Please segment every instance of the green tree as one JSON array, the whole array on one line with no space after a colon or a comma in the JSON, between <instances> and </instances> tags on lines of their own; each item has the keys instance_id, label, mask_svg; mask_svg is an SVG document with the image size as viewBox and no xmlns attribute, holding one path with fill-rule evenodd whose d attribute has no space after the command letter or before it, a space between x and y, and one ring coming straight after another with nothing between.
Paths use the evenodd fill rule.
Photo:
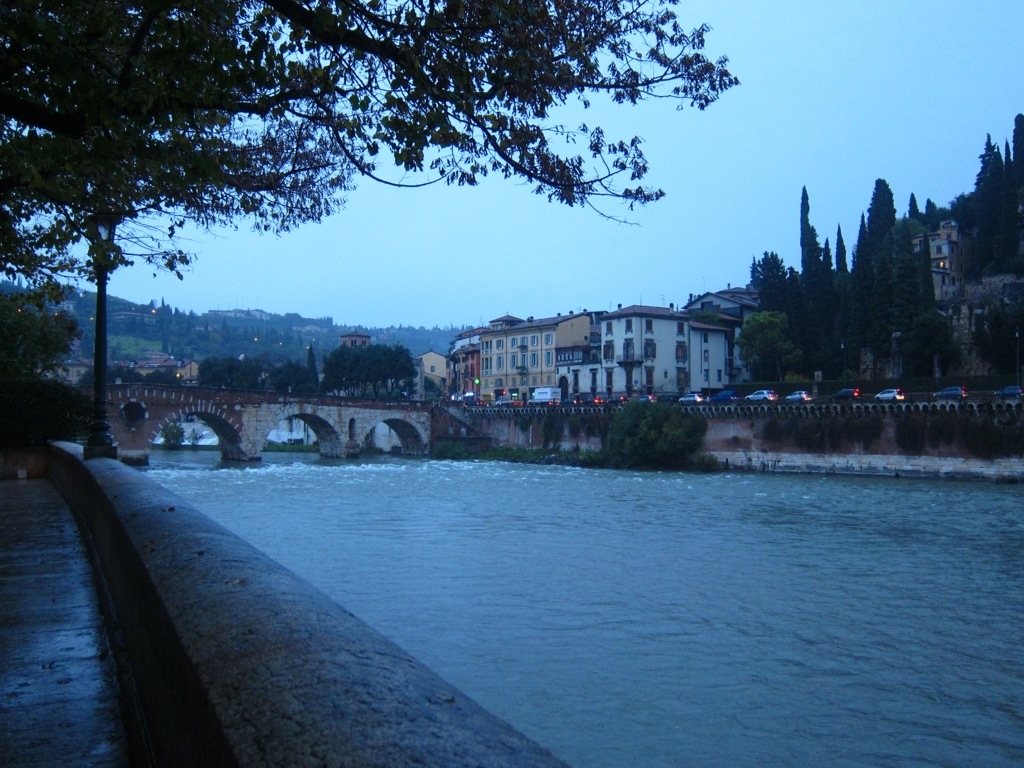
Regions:
<instances>
[{"instance_id":1,"label":"green tree","mask_svg":"<svg viewBox=\"0 0 1024 768\"><path fill-rule=\"evenodd\" d=\"M764 311L773 311L784 312L788 309L787 298L787 270L783 261L777 253L765 251L761 259L753 259L750 272L752 286L758 291L759 307Z\"/></svg>"},{"instance_id":2,"label":"green tree","mask_svg":"<svg viewBox=\"0 0 1024 768\"><path fill-rule=\"evenodd\" d=\"M962 354L954 336L948 320L936 311L918 316L914 322L909 334L904 337L903 348L904 374L914 376L928 376L933 374L937 365L939 376L959 366Z\"/></svg>"},{"instance_id":3,"label":"green tree","mask_svg":"<svg viewBox=\"0 0 1024 768\"><path fill-rule=\"evenodd\" d=\"M632 468L665 469L683 469L693 466L695 455L699 451L707 426L705 420L698 416L684 415L681 410L664 403L645 404L632 402L616 410L612 418L604 451L605 462L613 466Z\"/></svg>"},{"instance_id":4,"label":"green tree","mask_svg":"<svg viewBox=\"0 0 1024 768\"><path fill-rule=\"evenodd\" d=\"M207 357L200 361L199 368L198 382L200 386L252 390L262 389L264 384L268 377L267 367L262 361L243 356L239 358L227 357Z\"/></svg>"},{"instance_id":5,"label":"green tree","mask_svg":"<svg viewBox=\"0 0 1024 768\"><path fill-rule=\"evenodd\" d=\"M467 3L412 0L325 0L312 6L299 1L190 3L110 0L11 0L0 6L0 49L4 51L0 106L0 234L6 274L53 286L66 273L93 275L99 263L115 267L142 258L176 271L189 260L174 238L186 221L204 227L249 216L259 230L281 231L331 214L360 178L377 179L423 171L422 181L474 186L487 174L523 179L554 201L580 206L608 196L632 205L657 200L663 193L641 183L649 168L638 137L610 137L598 126L570 129L552 119L552 110L571 102L587 107L596 96L627 105L663 97L704 110L737 82L723 57L713 62L702 53L708 26L682 27L668 0ZM96 224L120 221L118 243L105 242ZM73 246L88 242L88 256Z\"/></svg>"},{"instance_id":6,"label":"green tree","mask_svg":"<svg viewBox=\"0 0 1024 768\"><path fill-rule=\"evenodd\" d=\"M61 372L73 340L82 337L77 322L67 312L45 305L41 307L29 299L28 295L20 293L0 293L0 379L36 379Z\"/></svg>"},{"instance_id":7,"label":"green tree","mask_svg":"<svg viewBox=\"0 0 1024 768\"><path fill-rule=\"evenodd\" d=\"M871 326L871 318L870 309L872 301L872 291L874 280L874 261L865 218L862 214L854 251L850 277L850 301L849 332L846 345L852 350L856 350L868 344Z\"/></svg>"},{"instance_id":8,"label":"green tree","mask_svg":"<svg viewBox=\"0 0 1024 768\"><path fill-rule=\"evenodd\" d=\"M180 448L185 439L185 434L184 429L180 423L176 422L167 422L161 428L160 433L164 446L170 448Z\"/></svg>"},{"instance_id":9,"label":"green tree","mask_svg":"<svg viewBox=\"0 0 1024 768\"><path fill-rule=\"evenodd\" d=\"M799 364L803 353L787 338L788 318L783 312L756 312L744 321L740 335L736 342L741 351L743 359L748 362L756 373L755 377L765 381L774 375L774 380L782 382L784 369L788 369Z\"/></svg>"}]
</instances>

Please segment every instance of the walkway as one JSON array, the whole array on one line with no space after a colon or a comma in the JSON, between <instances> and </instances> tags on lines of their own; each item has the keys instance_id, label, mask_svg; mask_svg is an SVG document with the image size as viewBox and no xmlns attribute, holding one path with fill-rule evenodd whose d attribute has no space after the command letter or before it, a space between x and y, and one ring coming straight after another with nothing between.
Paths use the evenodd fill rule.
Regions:
<instances>
[{"instance_id":1,"label":"walkway","mask_svg":"<svg viewBox=\"0 0 1024 768\"><path fill-rule=\"evenodd\" d=\"M0 481L0 767L74 766L106 768L128 766L127 750L117 697L116 676L107 643L89 562L74 519L55 488L46 480Z\"/></svg>"}]
</instances>

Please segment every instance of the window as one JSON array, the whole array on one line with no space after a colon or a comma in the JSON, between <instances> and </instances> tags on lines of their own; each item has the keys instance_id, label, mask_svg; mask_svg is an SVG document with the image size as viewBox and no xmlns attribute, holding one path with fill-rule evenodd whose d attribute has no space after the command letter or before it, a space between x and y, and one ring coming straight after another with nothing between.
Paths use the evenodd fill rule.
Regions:
<instances>
[{"instance_id":1,"label":"window","mask_svg":"<svg viewBox=\"0 0 1024 768\"><path fill-rule=\"evenodd\" d=\"M606 369L606 387L608 392L613 392L613 375L614 369Z\"/></svg>"},{"instance_id":2,"label":"window","mask_svg":"<svg viewBox=\"0 0 1024 768\"><path fill-rule=\"evenodd\" d=\"M677 322L677 335L685 335L686 331L685 322Z\"/></svg>"},{"instance_id":3,"label":"window","mask_svg":"<svg viewBox=\"0 0 1024 768\"><path fill-rule=\"evenodd\" d=\"M536 352L532 352L530 355L530 366L535 368L538 364L538 357Z\"/></svg>"},{"instance_id":4,"label":"window","mask_svg":"<svg viewBox=\"0 0 1024 768\"><path fill-rule=\"evenodd\" d=\"M676 347L675 358L677 362L685 362L687 358L687 347L685 342L677 342Z\"/></svg>"},{"instance_id":5,"label":"window","mask_svg":"<svg viewBox=\"0 0 1024 768\"><path fill-rule=\"evenodd\" d=\"M645 370L645 385L649 388L653 388L654 384L654 367L647 367Z\"/></svg>"},{"instance_id":6,"label":"window","mask_svg":"<svg viewBox=\"0 0 1024 768\"><path fill-rule=\"evenodd\" d=\"M430 368L430 372L432 373L436 372L436 367L433 365L431 365Z\"/></svg>"},{"instance_id":7,"label":"window","mask_svg":"<svg viewBox=\"0 0 1024 768\"><path fill-rule=\"evenodd\" d=\"M552 352L548 349L544 354L545 366L552 366Z\"/></svg>"},{"instance_id":8,"label":"window","mask_svg":"<svg viewBox=\"0 0 1024 768\"><path fill-rule=\"evenodd\" d=\"M510 368L518 368L518 354L510 354Z\"/></svg>"},{"instance_id":9,"label":"window","mask_svg":"<svg viewBox=\"0 0 1024 768\"><path fill-rule=\"evenodd\" d=\"M591 369L590 373L591 377L590 388L592 392L596 392L597 388L597 369Z\"/></svg>"},{"instance_id":10,"label":"window","mask_svg":"<svg viewBox=\"0 0 1024 768\"><path fill-rule=\"evenodd\" d=\"M538 338L540 338L536 335L532 335L530 338L530 345L535 348L538 344Z\"/></svg>"},{"instance_id":11,"label":"window","mask_svg":"<svg viewBox=\"0 0 1024 768\"><path fill-rule=\"evenodd\" d=\"M484 343L483 347L485 352L490 352L492 348L492 341L488 340L487 339Z\"/></svg>"},{"instance_id":12,"label":"window","mask_svg":"<svg viewBox=\"0 0 1024 768\"><path fill-rule=\"evenodd\" d=\"M503 355L497 355L495 359L495 364L496 370L503 370L503 362L504 358Z\"/></svg>"},{"instance_id":13,"label":"window","mask_svg":"<svg viewBox=\"0 0 1024 768\"><path fill-rule=\"evenodd\" d=\"M645 319L645 333L653 333L653 319Z\"/></svg>"},{"instance_id":14,"label":"window","mask_svg":"<svg viewBox=\"0 0 1024 768\"><path fill-rule=\"evenodd\" d=\"M603 360L610 361L614 359L614 342L609 341L604 343L603 350Z\"/></svg>"},{"instance_id":15,"label":"window","mask_svg":"<svg viewBox=\"0 0 1024 768\"><path fill-rule=\"evenodd\" d=\"M631 318L625 320L625 330L627 333L631 333L633 329L633 322Z\"/></svg>"},{"instance_id":16,"label":"window","mask_svg":"<svg viewBox=\"0 0 1024 768\"><path fill-rule=\"evenodd\" d=\"M705 349L704 351L703 349L703 361L708 363L709 359L709 350Z\"/></svg>"},{"instance_id":17,"label":"window","mask_svg":"<svg viewBox=\"0 0 1024 768\"><path fill-rule=\"evenodd\" d=\"M681 368L676 368L676 381L677 389L681 392L685 391L687 384L687 373L685 369Z\"/></svg>"},{"instance_id":18,"label":"window","mask_svg":"<svg viewBox=\"0 0 1024 768\"><path fill-rule=\"evenodd\" d=\"M607 321L606 324L606 334L611 335L613 332L613 328L612 323L611 321Z\"/></svg>"},{"instance_id":19,"label":"window","mask_svg":"<svg viewBox=\"0 0 1024 768\"><path fill-rule=\"evenodd\" d=\"M709 338L707 332L702 333L702 339L703 343L708 343Z\"/></svg>"},{"instance_id":20,"label":"window","mask_svg":"<svg viewBox=\"0 0 1024 768\"><path fill-rule=\"evenodd\" d=\"M524 336L520 338L520 346L525 348L527 345L527 338L528 337Z\"/></svg>"},{"instance_id":21,"label":"window","mask_svg":"<svg viewBox=\"0 0 1024 768\"><path fill-rule=\"evenodd\" d=\"M628 361L634 359L634 347L632 339L624 340L622 348L622 355L624 360Z\"/></svg>"},{"instance_id":22,"label":"window","mask_svg":"<svg viewBox=\"0 0 1024 768\"><path fill-rule=\"evenodd\" d=\"M503 379L501 378L496 378L494 382L494 386L500 389L503 385Z\"/></svg>"},{"instance_id":23,"label":"window","mask_svg":"<svg viewBox=\"0 0 1024 768\"><path fill-rule=\"evenodd\" d=\"M703 379L705 382L709 382L709 369L705 368L703 371Z\"/></svg>"},{"instance_id":24,"label":"window","mask_svg":"<svg viewBox=\"0 0 1024 768\"><path fill-rule=\"evenodd\" d=\"M544 345L551 345L553 342L553 333L545 333L544 336Z\"/></svg>"},{"instance_id":25,"label":"window","mask_svg":"<svg viewBox=\"0 0 1024 768\"><path fill-rule=\"evenodd\" d=\"M504 340L502 339L498 339L495 344L495 348L498 350L502 350L504 345Z\"/></svg>"},{"instance_id":26,"label":"window","mask_svg":"<svg viewBox=\"0 0 1024 768\"><path fill-rule=\"evenodd\" d=\"M717 373L717 380L720 384L722 381L722 370L718 368Z\"/></svg>"},{"instance_id":27,"label":"window","mask_svg":"<svg viewBox=\"0 0 1024 768\"><path fill-rule=\"evenodd\" d=\"M656 358L656 342L652 340L644 340L644 355L645 359L652 359Z\"/></svg>"}]
</instances>

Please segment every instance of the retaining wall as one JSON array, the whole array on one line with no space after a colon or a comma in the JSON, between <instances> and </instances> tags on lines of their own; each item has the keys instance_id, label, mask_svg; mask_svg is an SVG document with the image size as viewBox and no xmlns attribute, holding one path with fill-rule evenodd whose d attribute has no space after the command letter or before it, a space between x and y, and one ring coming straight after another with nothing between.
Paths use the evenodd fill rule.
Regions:
<instances>
[{"instance_id":1,"label":"retaining wall","mask_svg":"<svg viewBox=\"0 0 1024 768\"><path fill-rule=\"evenodd\" d=\"M136 470L109 459L82 460L80 446L55 443L49 456L49 475L75 513L94 560L129 705L126 716L136 764L187 766L301 767L310 766L435 766L439 768L565 766L548 752L488 712L320 592Z\"/></svg>"}]
</instances>

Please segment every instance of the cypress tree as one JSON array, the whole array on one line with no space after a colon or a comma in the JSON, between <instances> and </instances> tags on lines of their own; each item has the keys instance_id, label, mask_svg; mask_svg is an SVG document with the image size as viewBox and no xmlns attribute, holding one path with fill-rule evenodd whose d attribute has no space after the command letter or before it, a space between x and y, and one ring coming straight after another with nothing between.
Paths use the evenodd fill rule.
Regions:
<instances>
[{"instance_id":1,"label":"cypress tree","mask_svg":"<svg viewBox=\"0 0 1024 768\"><path fill-rule=\"evenodd\" d=\"M882 237L878 248L873 251L875 272L871 293L870 344L878 355L887 355L890 345L897 291L896 258L896 250L892 229Z\"/></svg>"},{"instance_id":2,"label":"cypress tree","mask_svg":"<svg viewBox=\"0 0 1024 768\"><path fill-rule=\"evenodd\" d=\"M911 192L908 208L908 218L915 220L922 221L924 220L921 212L919 209L915 194Z\"/></svg>"},{"instance_id":3,"label":"cypress tree","mask_svg":"<svg viewBox=\"0 0 1024 768\"><path fill-rule=\"evenodd\" d=\"M882 242L889 234L896 223L896 210L892 191L886 181L880 178L876 180L871 202L868 210L867 223L868 234L875 254L880 253Z\"/></svg>"},{"instance_id":4,"label":"cypress tree","mask_svg":"<svg viewBox=\"0 0 1024 768\"><path fill-rule=\"evenodd\" d=\"M1005 142L1002 184L1002 193L1000 217L1000 235L998 245L1000 261L1006 269L1012 269L1010 262L1019 255L1020 240L1018 187L1015 163L1011 155L1011 149L1009 141Z\"/></svg>"},{"instance_id":5,"label":"cypress tree","mask_svg":"<svg viewBox=\"0 0 1024 768\"><path fill-rule=\"evenodd\" d=\"M312 343L310 343L308 347L306 368L308 381L311 392L315 392L319 385L319 376L317 370L316 359Z\"/></svg>"},{"instance_id":6,"label":"cypress tree","mask_svg":"<svg viewBox=\"0 0 1024 768\"><path fill-rule=\"evenodd\" d=\"M853 342L848 342L848 346L855 350L867 344L870 319L871 291L874 279L874 265L871 246L864 214L862 214L852 262L850 277L850 334Z\"/></svg>"},{"instance_id":7,"label":"cypress tree","mask_svg":"<svg viewBox=\"0 0 1024 768\"><path fill-rule=\"evenodd\" d=\"M974 253L975 272L983 272L995 262L998 256L998 242L1001 238L1000 220L1003 207L1003 163L998 149L991 140L991 136L987 135L983 152L980 157L981 165L977 176L973 198L977 213Z\"/></svg>"},{"instance_id":8,"label":"cypress tree","mask_svg":"<svg viewBox=\"0 0 1024 768\"><path fill-rule=\"evenodd\" d=\"M1012 158L1016 177L1015 182L1018 189L1024 188L1024 114L1019 114L1015 116L1013 135L1013 154Z\"/></svg>"},{"instance_id":9,"label":"cypress tree","mask_svg":"<svg viewBox=\"0 0 1024 768\"><path fill-rule=\"evenodd\" d=\"M847 252L841 229L838 225L836 239L835 264L836 272L840 275L845 275L849 273L847 262Z\"/></svg>"}]
</instances>

